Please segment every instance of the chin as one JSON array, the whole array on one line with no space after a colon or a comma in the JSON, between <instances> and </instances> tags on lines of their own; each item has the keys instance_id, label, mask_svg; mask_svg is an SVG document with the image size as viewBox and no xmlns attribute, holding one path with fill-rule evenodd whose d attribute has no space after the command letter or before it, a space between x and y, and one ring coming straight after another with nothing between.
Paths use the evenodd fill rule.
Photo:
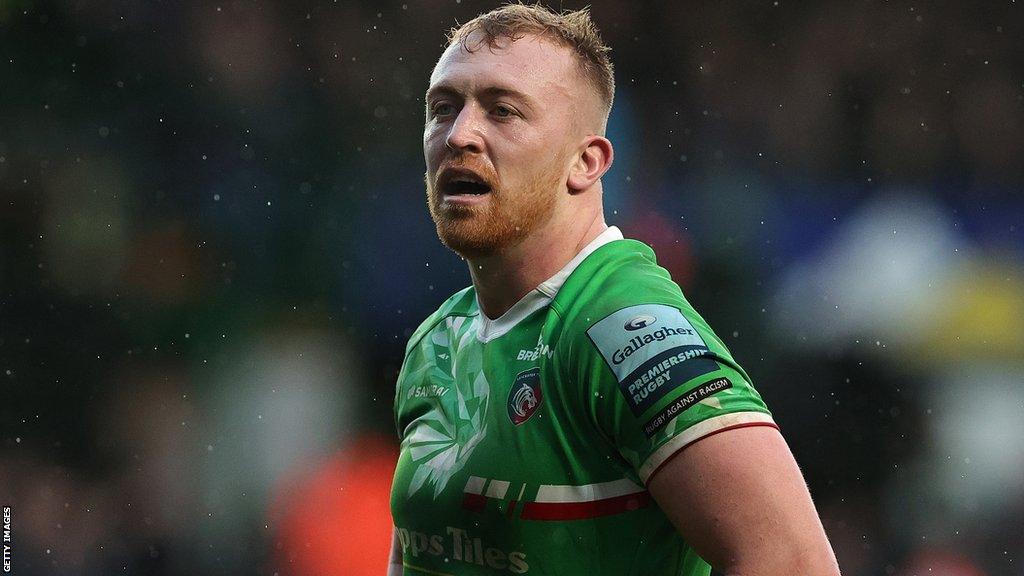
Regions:
<instances>
[{"instance_id":1,"label":"chin","mask_svg":"<svg viewBox=\"0 0 1024 576\"><path fill-rule=\"evenodd\" d=\"M438 237L444 245L464 258L469 259L491 256L499 254L508 247L508 239L499 234L495 234L496 230L488 230L486 226L480 226L475 222L446 220L436 222Z\"/></svg>"},{"instance_id":2,"label":"chin","mask_svg":"<svg viewBox=\"0 0 1024 576\"><path fill-rule=\"evenodd\" d=\"M508 199L513 197L495 189L489 202L468 206L442 202L428 182L428 206L436 227L438 236L442 243L465 259L472 259L499 255L517 246L532 233L548 221L554 210L555 194L541 194L535 191L544 189L538 186L527 187L528 192L510 203Z\"/></svg>"},{"instance_id":3,"label":"chin","mask_svg":"<svg viewBox=\"0 0 1024 576\"><path fill-rule=\"evenodd\" d=\"M435 224L438 237L444 245L466 259L490 256L500 253L509 243L508 228L515 228L507 219L499 216L493 206L465 206L447 203L433 197L429 203L430 213Z\"/></svg>"}]
</instances>

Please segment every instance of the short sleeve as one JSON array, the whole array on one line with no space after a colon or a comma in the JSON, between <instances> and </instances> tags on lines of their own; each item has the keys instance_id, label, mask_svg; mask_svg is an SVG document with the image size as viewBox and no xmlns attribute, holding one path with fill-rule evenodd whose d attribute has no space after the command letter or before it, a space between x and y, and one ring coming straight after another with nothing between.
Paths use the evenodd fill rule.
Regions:
<instances>
[{"instance_id":1,"label":"short sleeve","mask_svg":"<svg viewBox=\"0 0 1024 576\"><path fill-rule=\"evenodd\" d=\"M627 306L596 319L574 342L573 370L584 394L590 418L611 441L644 485L654 472L676 452L704 437L733 428L760 425L775 426L770 413L743 370L737 365L724 345L689 305L683 300L677 303L650 303Z\"/></svg>"}]
</instances>

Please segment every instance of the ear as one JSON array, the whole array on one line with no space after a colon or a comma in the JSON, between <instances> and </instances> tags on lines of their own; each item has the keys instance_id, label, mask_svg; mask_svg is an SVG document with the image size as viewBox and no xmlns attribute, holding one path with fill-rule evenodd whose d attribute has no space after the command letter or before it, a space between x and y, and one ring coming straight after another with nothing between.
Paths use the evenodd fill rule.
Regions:
<instances>
[{"instance_id":1,"label":"ear","mask_svg":"<svg viewBox=\"0 0 1024 576\"><path fill-rule=\"evenodd\" d=\"M567 186L571 194L587 190L597 182L611 166L613 161L613 147L609 140L601 136L591 135L584 140L582 150L571 167L567 180Z\"/></svg>"}]
</instances>

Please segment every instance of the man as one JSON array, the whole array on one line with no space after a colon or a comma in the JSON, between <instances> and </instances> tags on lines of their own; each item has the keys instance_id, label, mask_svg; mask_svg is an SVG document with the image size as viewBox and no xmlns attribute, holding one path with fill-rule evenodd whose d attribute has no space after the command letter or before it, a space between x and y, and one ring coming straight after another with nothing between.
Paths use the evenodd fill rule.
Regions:
<instances>
[{"instance_id":1,"label":"man","mask_svg":"<svg viewBox=\"0 0 1024 576\"><path fill-rule=\"evenodd\" d=\"M411 335L396 390L396 422L402 445L391 495L395 533L390 574L707 575L711 566L728 575L837 575L836 562L797 466L749 378L642 243L626 239L603 221L601 178L613 161L613 145L603 136L615 88L607 52L586 11L557 14L540 7L509 5L474 19L454 32L432 75L427 93L424 145L428 205L441 241L468 261L473 285L451 297Z\"/></svg>"}]
</instances>

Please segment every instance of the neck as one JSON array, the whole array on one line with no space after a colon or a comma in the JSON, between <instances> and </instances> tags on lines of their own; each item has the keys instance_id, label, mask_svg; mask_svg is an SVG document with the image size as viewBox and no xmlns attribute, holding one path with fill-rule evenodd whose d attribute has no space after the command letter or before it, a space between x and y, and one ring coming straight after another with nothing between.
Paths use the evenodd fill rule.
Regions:
<instances>
[{"instance_id":1,"label":"neck","mask_svg":"<svg viewBox=\"0 0 1024 576\"><path fill-rule=\"evenodd\" d=\"M492 320L500 317L527 294L560 270L588 244L608 227L599 211L592 219L574 222L568 226L555 224L550 222L530 235L516 246L497 254L468 260L471 275L482 313Z\"/></svg>"}]
</instances>

